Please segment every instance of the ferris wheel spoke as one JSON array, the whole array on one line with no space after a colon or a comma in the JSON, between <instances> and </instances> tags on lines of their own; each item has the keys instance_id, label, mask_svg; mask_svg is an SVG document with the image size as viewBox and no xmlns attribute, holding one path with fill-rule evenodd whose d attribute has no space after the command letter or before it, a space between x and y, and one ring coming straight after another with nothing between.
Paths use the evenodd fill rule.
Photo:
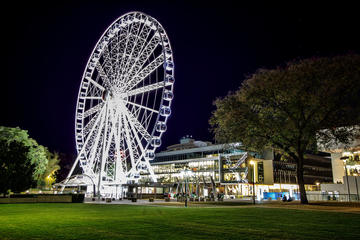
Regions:
<instances>
[{"instance_id":1,"label":"ferris wheel spoke","mask_svg":"<svg viewBox=\"0 0 360 240\"><path fill-rule=\"evenodd\" d=\"M85 79L86 79L93 85L103 91L105 90L105 88L97 82L91 78L89 77L85 77Z\"/></svg>"},{"instance_id":2,"label":"ferris wheel spoke","mask_svg":"<svg viewBox=\"0 0 360 240\"><path fill-rule=\"evenodd\" d=\"M110 115L112 114L109 114L108 125L111 121L110 131L109 128L107 132L105 135L104 145L105 150L103 153L103 158L104 160L105 158L103 171L105 171L105 168L106 166L108 171L110 167L111 169L112 167L113 166L109 166L113 164L113 163L105 160L108 159L110 151L110 148L112 144L114 136L115 128L114 124L112 123L116 122L112 119L110 122L110 118L114 118Z\"/></svg>"},{"instance_id":3,"label":"ferris wheel spoke","mask_svg":"<svg viewBox=\"0 0 360 240\"><path fill-rule=\"evenodd\" d=\"M134 147L133 143L131 139L130 132L128 128L128 125L124 115L122 115L123 120L124 124L125 135L125 139L127 146L127 147L129 151L131 164L131 170L135 164L135 156L136 158L134 151Z\"/></svg>"},{"instance_id":4,"label":"ferris wheel spoke","mask_svg":"<svg viewBox=\"0 0 360 240\"><path fill-rule=\"evenodd\" d=\"M128 24L125 28L121 28L120 32L117 38L118 39L118 43L116 47L115 48L117 53L116 61L117 65L116 63L115 79L118 79L121 73L121 66L120 68L123 59L123 55L125 51L126 46L128 37L129 26Z\"/></svg>"},{"instance_id":5,"label":"ferris wheel spoke","mask_svg":"<svg viewBox=\"0 0 360 240\"><path fill-rule=\"evenodd\" d=\"M120 56L120 52L122 52L122 48L121 46L126 36L125 34L121 34L121 35L116 36L115 40L112 41L116 41L116 43L112 43L111 50L110 48L111 56L111 57L114 63L112 73L113 71L113 78L114 84L118 84L117 83L118 76L120 72L120 68L119 66L121 58Z\"/></svg>"},{"instance_id":6,"label":"ferris wheel spoke","mask_svg":"<svg viewBox=\"0 0 360 240\"><path fill-rule=\"evenodd\" d=\"M129 101L124 100L124 103L130 104L139 108L145 109L145 110L153 112L158 114L160 112L151 108L149 108L145 106L143 106L139 104Z\"/></svg>"},{"instance_id":7,"label":"ferris wheel spoke","mask_svg":"<svg viewBox=\"0 0 360 240\"><path fill-rule=\"evenodd\" d=\"M109 51L108 47L106 46L105 46L102 53L104 61L102 68L107 77L109 81L110 83L111 81L112 80L109 76L113 76L113 65Z\"/></svg>"},{"instance_id":8,"label":"ferris wheel spoke","mask_svg":"<svg viewBox=\"0 0 360 240\"><path fill-rule=\"evenodd\" d=\"M116 127L115 138L115 145L117 156L117 158L120 158L120 161L116 161L118 159L115 159L115 176L116 181L117 181L121 180L127 170L126 167L126 157L124 160L125 148L122 139L123 139L121 135L122 135L122 127L120 119L121 119L121 112L119 112L116 117L117 121L118 124L114 127Z\"/></svg>"},{"instance_id":9,"label":"ferris wheel spoke","mask_svg":"<svg viewBox=\"0 0 360 240\"><path fill-rule=\"evenodd\" d=\"M122 106L123 111L126 116L127 114L127 116L129 120L136 128L142 136L147 142L150 142L151 140L151 136L148 132L147 130L138 120L125 106Z\"/></svg>"},{"instance_id":10,"label":"ferris wheel spoke","mask_svg":"<svg viewBox=\"0 0 360 240\"><path fill-rule=\"evenodd\" d=\"M131 29L128 40L129 44L128 42L126 49L125 50L126 61L124 61L121 67L121 69L122 73L126 73L127 67L132 58L133 53L134 51L134 47L136 46L138 38L138 36L140 32L141 23L139 22L134 22Z\"/></svg>"},{"instance_id":11,"label":"ferris wheel spoke","mask_svg":"<svg viewBox=\"0 0 360 240\"><path fill-rule=\"evenodd\" d=\"M91 118L91 120L84 126L83 131L83 135L84 137L88 135L88 134L91 130L95 124L95 123L99 117L100 116L100 112L97 112L93 118Z\"/></svg>"},{"instance_id":12,"label":"ferris wheel spoke","mask_svg":"<svg viewBox=\"0 0 360 240\"><path fill-rule=\"evenodd\" d=\"M103 68L99 62L97 62L95 66L100 76L104 83L105 87L110 87L111 85L110 81L108 77Z\"/></svg>"},{"instance_id":13,"label":"ferris wheel spoke","mask_svg":"<svg viewBox=\"0 0 360 240\"><path fill-rule=\"evenodd\" d=\"M132 49L132 51L127 62L123 71L123 72L128 73L130 72L130 69L132 69L134 64L136 63L137 59L141 52L141 51L145 44L147 39L151 32L151 28L147 25L145 23L139 32L138 30L138 34L135 36L134 45ZM128 74L123 74L121 77L121 78L122 83L125 79L127 75Z\"/></svg>"},{"instance_id":14,"label":"ferris wheel spoke","mask_svg":"<svg viewBox=\"0 0 360 240\"><path fill-rule=\"evenodd\" d=\"M102 100L102 97L98 96L86 96L81 98L84 98L82 99L89 100Z\"/></svg>"},{"instance_id":15,"label":"ferris wheel spoke","mask_svg":"<svg viewBox=\"0 0 360 240\"><path fill-rule=\"evenodd\" d=\"M143 52L144 48L147 44L146 45L146 41L150 35L151 31L151 27L149 25L145 24L140 34L139 35L140 40L140 44L137 45L137 57ZM158 34L154 34L151 38L148 44L153 44L154 46L155 49L156 47L157 42L158 44L157 38L154 42L155 36L158 37Z\"/></svg>"},{"instance_id":16,"label":"ferris wheel spoke","mask_svg":"<svg viewBox=\"0 0 360 240\"><path fill-rule=\"evenodd\" d=\"M132 96L148 92L161 88L163 88L165 86L165 82L164 81L160 81L162 82L159 82L142 87L138 88L132 90L127 92L126 95L127 96L129 97Z\"/></svg>"},{"instance_id":17,"label":"ferris wheel spoke","mask_svg":"<svg viewBox=\"0 0 360 240\"><path fill-rule=\"evenodd\" d=\"M120 140L119 142L120 148L122 151L123 158L122 165L123 172L125 175L128 170L129 170L128 167L126 160L126 145L125 147L126 142L125 140L126 136L124 128L124 125L122 119L123 118L122 115L124 114L119 114L119 118L121 123L122 124L120 129L119 130L119 136Z\"/></svg>"},{"instance_id":18,"label":"ferris wheel spoke","mask_svg":"<svg viewBox=\"0 0 360 240\"><path fill-rule=\"evenodd\" d=\"M79 153L79 155L83 154L86 149L90 149L89 145L91 146L94 144L98 144L99 137L98 137L101 133L101 128L103 121L102 122L103 114L104 110L102 110L97 117L92 118L95 119L94 123L91 127L90 131L88 135L84 134L86 137L85 141L81 150ZM93 159L91 153L92 153L90 150L90 156L89 154L88 160L92 161ZM88 123L86 127L90 125ZM93 136L93 133L95 133L95 136ZM85 130L84 128L84 132L85 134ZM91 149L95 149L94 147ZM94 130L97 129L97 131Z\"/></svg>"},{"instance_id":19,"label":"ferris wheel spoke","mask_svg":"<svg viewBox=\"0 0 360 240\"><path fill-rule=\"evenodd\" d=\"M110 120L110 117L111 113L109 108L109 104L106 104L105 107L105 115L103 125L104 131L103 135L103 139L101 147L102 148L101 151L100 161L99 168L100 166L99 173L99 185L101 185L101 183L103 180L103 175L105 172L105 167L106 161L108 157L108 153L106 150L106 148L109 143L108 144L109 134L109 125L112 123L108 120Z\"/></svg>"},{"instance_id":20,"label":"ferris wheel spoke","mask_svg":"<svg viewBox=\"0 0 360 240\"><path fill-rule=\"evenodd\" d=\"M101 144L100 146L101 141L100 141L104 134L102 134L102 132L104 125L104 120L102 120L98 129L95 136L93 136L93 140L92 145L89 146L89 157L88 155L89 164L88 164L90 169L92 169L92 171L96 172L96 169L100 159L99 150L100 147L101 149Z\"/></svg>"},{"instance_id":21,"label":"ferris wheel spoke","mask_svg":"<svg viewBox=\"0 0 360 240\"><path fill-rule=\"evenodd\" d=\"M140 72L141 69L145 63L153 53L154 51L159 45L161 41L160 36L159 38L158 34L154 34L148 44L142 49L137 61L136 60L129 71L127 78L124 82L126 84L132 79L133 79L138 72Z\"/></svg>"},{"instance_id":22,"label":"ferris wheel spoke","mask_svg":"<svg viewBox=\"0 0 360 240\"><path fill-rule=\"evenodd\" d=\"M113 64L113 75L114 73L113 79L117 79L119 77L117 77L119 73L119 67L121 60L122 55L124 51L125 46L128 32L128 24L126 27L122 27L119 31L119 32L115 34L114 39L113 37L109 45L110 47L110 53L111 58L115 60L115 64Z\"/></svg>"},{"instance_id":23,"label":"ferris wheel spoke","mask_svg":"<svg viewBox=\"0 0 360 240\"><path fill-rule=\"evenodd\" d=\"M93 118L84 126L83 131L83 135L84 137L88 136L89 133L90 135L96 125L99 124L100 119L102 118L102 113L103 115L104 108L102 108L99 113L98 111Z\"/></svg>"},{"instance_id":24,"label":"ferris wheel spoke","mask_svg":"<svg viewBox=\"0 0 360 240\"><path fill-rule=\"evenodd\" d=\"M149 124L153 116L153 115L152 111L150 114L144 116L143 120L142 121L143 124L145 128L149 128Z\"/></svg>"},{"instance_id":25,"label":"ferris wheel spoke","mask_svg":"<svg viewBox=\"0 0 360 240\"><path fill-rule=\"evenodd\" d=\"M122 76L120 75L123 74L122 69L123 71L123 67L127 60L127 49L129 44L129 40L130 38L133 25L134 24L128 24L127 27L127 31L126 36L125 43L122 48L121 51L122 49L121 56L122 54L119 64L119 72L118 76Z\"/></svg>"},{"instance_id":26,"label":"ferris wheel spoke","mask_svg":"<svg viewBox=\"0 0 360 240\"><path fill-rule=\"evenodd\" d=\"M138 73L129 81L125 87L126 89L124 90L130 90L132 89L145 79L153 72L158 68L164 64L164 58L163 54L161 54L149 64Z\"/></svg>"},{"instance_id":27,"label":"ferris wheel spoke","mask_svg":"<svg viewBox=\"0 0 360 240\"><path fill-rule=\"evenodd\" d=\"M102 108L104 104L102 101L101 103L100 103L89 109L84 112L81 116L84 118L88 117L102 109Z\"/></svg>"},{"instance_id":28,"label":"ferris wheel spoke","mask_svg":"<svg viewBox=\"0 0 360 240\"><path fill-rule=\"evenodd\" d=\"M138 139L137 131L132 128L132 124L131 123L127 117L128 116L124 116L124 119L125 125L130 137L129 140L131 147L133 154L134 158L132 163L131 170L129 171L133 171L136 172L136 168L139 163L144 155L146 153L143 150L142 144L139 138ZM139 149L140 147L140 151Z\"/></svg>"},{"instance_id":29,"label":"ferris wheel spoke","mask_svg":"<svg viewBox=\"0 0 360 240\"><path fill-rule=\"evenodd\" d=\"M115 128L115 124L114 126L115 120L113 114L110 108L108 111L108 118L106 119L109 131L108 129L108 132L110 133L106 133L106 137L108 135L105 140L106 150L105 152L108 153L111 144L112 138L114 134Z\"/></svg>"},{"instance_id":30,"label":"ferris wheel spoke","mask_svg":"<svg viewBox=\"0 0 360 240\"><path fill-rule=\"evenodd\" d=\"M141 160L145 155L145 150L142 143L140 139L139 140L138 132L135 127L131 120L128 118L129 116L127 115L127 118L130 128L134 134L136 142L137 142L137 145L140 149L141 154L139 154L139 156L138 160L135 164L135 167L137 167L137 166L141 161Z\"/></svg>"}]
</instances>

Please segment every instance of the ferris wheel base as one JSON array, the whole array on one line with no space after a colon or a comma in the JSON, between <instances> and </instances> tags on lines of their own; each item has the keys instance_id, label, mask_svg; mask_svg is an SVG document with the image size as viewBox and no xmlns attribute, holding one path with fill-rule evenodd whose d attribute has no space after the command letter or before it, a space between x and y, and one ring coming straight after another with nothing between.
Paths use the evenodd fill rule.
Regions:
<instances>
[{"instance_id":1,"label":"ferris wheel base","mask_svg":"<svg viewBox=\"0 0 360 240\"><path fill-rule=\"evenodd\" d=\"M157 182L156 177L152 177L147 174L147 178L127 178L120 182L102 182L99 190L98 188L97 179L92 179L89 175L83 174L78 174L66 179L61 182L54 185L57 189L61 189L57 192L61 194L66 193L71 193L75 194L80 193L85 193L85 196L94 198L97 197L102 199L104 198L119 199L128 198L135 194L137 197L137 192L136 187L163 187L163 184ZM143 181L146 179L147 181Z\"/></svg>"}]
</instances>

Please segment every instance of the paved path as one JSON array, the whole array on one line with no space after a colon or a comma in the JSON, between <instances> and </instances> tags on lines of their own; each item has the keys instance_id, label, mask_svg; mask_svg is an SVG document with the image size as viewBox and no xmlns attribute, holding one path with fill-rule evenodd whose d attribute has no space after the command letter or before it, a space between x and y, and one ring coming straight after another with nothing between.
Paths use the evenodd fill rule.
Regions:
<instances>
[{"instance_id":1,"label":"paved path","mask_svg":"<svg viewBox=\"0 0 360 240\"><path fill-rule=\"evenodd\" d=\"M159 206L165 206L167 205L162 205L162 203L166 203L162 199L154 200L154 202L149 202L149 200L147 199L139 199L135 202L133 202L130 200L125 199L123 200L117 200L109 202L98 200L93 201L90 199L89 201L88 199L84 201L87 204L97 204L114 205L112 204L119 205L140 205ZM176 205L175 205L170 205L168 206L177 207Z\"/></svg>"},{"instance_id":2,"label":"paved path","mask_svg":"<svg viewBox=\"0 0 360 240\"><path fill-rule=\"evenodd\" d=\"M301 210L310 210L321 211L338 212L353 213L360 214L360 205L358 204L350 205L352 204L344 204L340 203L336 204L328 204L325 202L321 202L311 203L307 205L305 205L298 203L288 203L290 204L280 202L280 203L261 204L257 206L259 207L270 208L283 208Z\"/></svg>"}]
</instances>

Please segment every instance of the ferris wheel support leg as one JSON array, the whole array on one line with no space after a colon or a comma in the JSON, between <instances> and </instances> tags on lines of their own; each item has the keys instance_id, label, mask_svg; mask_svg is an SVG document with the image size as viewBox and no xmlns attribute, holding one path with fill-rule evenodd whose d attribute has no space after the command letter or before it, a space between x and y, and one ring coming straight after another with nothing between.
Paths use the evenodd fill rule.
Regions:
<instances>
[{"instance_id":1,"label":"ferris wheel support leg","mask_svg":"<svg viewBox=\"0 0 360 240\"><path fill-rule=\"evenodd\" d=\"M150 174L150 176L153 181L153 182L157 182L157 177L155 175L153 170L148 162L146 162L147 166L148 166L148 170Z\"/></svg>"},{"instance_id":2,"label":"ferris wheel support leg","mask_svg":"<svg viewBox=\"0 0 360 240\"><path fill-rule=\"evenodd\" d=\"M100 200L101 195L102 181L103 174L105 166L105 164L107 156L106 148L106 144L104 144L102 150L103 154L100 160L100 169L99 173L98 190L98 199ZM104 134L103 138L104 138L104 142L106 142L105 140L106 140L108 132L108 125L107 120L109 116L108 115L108 105L106 102L105 107L105 127ZM102 129L104 124L104 122L101 122L100 129ZM109 137L111 137L110 135Z\"/></svg>"},{"instance_id":3,"label":"ferris wheel support leg","mask_svg":"<svg viewBox=\"0 0 360 240\"><path fill-rule=\"evenodd\" d=\"M62 193L65 187L65 186L68 182L73 172L79 161L80 157L80 155L78 155L73 165L66 178L62 187L61 186L61 190L60 192Z\"/></svg>"},{"instance_id":4,"label":"ferris wheel support leg","mask_svg":"<svg viewBox=\"0 0 360 240\"><path fill-rule=\"evenodd\" d=\"M82 148L78 154L78 155L67 177L64 182L64 184L61 189L61 191L62 193L64 189L72 174L80 159L80 156L84 153L86 146L88 143L90 138L88 137L85 142ZM96 125L97 125L101 118L103 111L104 110L102 110L99 115L91 129L89 135L91 135L94 131Z\"/></svg>"}]
</instances>

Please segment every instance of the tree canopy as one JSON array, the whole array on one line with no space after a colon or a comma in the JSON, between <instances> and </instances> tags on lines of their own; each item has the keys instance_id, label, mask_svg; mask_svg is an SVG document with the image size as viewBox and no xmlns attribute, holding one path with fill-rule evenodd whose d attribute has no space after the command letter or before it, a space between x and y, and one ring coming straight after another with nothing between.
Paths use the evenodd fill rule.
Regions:
<instances>
[{"instance_id":1,"label":"tree canopy","mask_svg":"<svg viewBox=\"0 0 360 240\"><path fill-rule=\"evenodd\" d=\"M29 137L27 131L15 128L0 126L0 177L1 193L6 193L10 189L15 192L19 192L29 188L41 179L47 168L48 162L47 154L48 150L43 146L39 145L35 140Z\"/></svg>"},{"instance_id":2,"label":"tree canopy","mask_svg":"<svg viewBox=\"0 0 360 240\"><path fill-rule=\"evenodd\" d=\"M271 147L291 157L297 164L297 175L301 196L302 203L307 203L306 195L303 182L303 161L306 150L315 150L318 140L324 144L333 140L339 143L349 144L359 133L359 129L355 127L360 121L360 56L355 54L328 58L314 58L289 62L286 66L271 70L261 69L244 81L239 89L223 98L218 98L214 103L217 109L213 112L210 122L215 138L221 142L228 142L241 141L245 147L259 151L265 147ZM319 131L327 128L329 131Z\"/></svg>"},{"instance_id":3,"label":"tree canopy","mask_svg":"<svg viewBox=\"0 0 360 240\"><path fill-rule=\"evenodd\" d=\"M0 141L0 193L5 194L11 189L15 192L23 191L30 187L34 182L33 176L32 176L35 166L28 157L27 154L29 150L29 147L26 147L23 143L15 141L11 142L8 144L1 140Z\"/></svg>"}]
</instances>

